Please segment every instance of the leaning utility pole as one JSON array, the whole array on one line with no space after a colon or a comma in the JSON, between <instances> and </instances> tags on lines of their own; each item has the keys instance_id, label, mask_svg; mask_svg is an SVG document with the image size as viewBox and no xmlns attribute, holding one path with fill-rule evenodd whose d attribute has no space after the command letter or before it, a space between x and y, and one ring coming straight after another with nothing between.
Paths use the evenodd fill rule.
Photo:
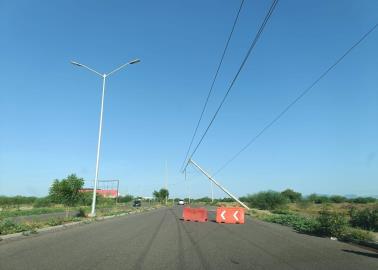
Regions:
<instances>
[{"instance_id":1,"label":"leaning utility pole","mask_svg":"<svg viewBox=\"0 0 378 270\"><path fill-rule=\"evenodd\" d=\"M191 163L198 169L211 181L221 189L232 198L245 208L249 210L250 208L242 202L235 196L232 194L218 182L208 173L201 168L198 164L191 159L190 158L188 162Z\"/></svg>"}]
</instances>

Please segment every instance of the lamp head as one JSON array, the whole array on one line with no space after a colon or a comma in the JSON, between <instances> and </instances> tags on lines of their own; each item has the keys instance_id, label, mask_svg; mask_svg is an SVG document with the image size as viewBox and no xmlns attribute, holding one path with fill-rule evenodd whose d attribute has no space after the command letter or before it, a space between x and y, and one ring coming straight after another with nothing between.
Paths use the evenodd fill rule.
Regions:
<instances>
[{"instance_id":1,"label":"lamp head","mask_svg":"<svg viewBox=\"0 0 378 270\"><path fill-rule=\"evenodd\" d=\"M142 60L138 59L136 59L131 61L130 60L129 64L136 64L140 62Z\"/></svg>"}]
</instances>

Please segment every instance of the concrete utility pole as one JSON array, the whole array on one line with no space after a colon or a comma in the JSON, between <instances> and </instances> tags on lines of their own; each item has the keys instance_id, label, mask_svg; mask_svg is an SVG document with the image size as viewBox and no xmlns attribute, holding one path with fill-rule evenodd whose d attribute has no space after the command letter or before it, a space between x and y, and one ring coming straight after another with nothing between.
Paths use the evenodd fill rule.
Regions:
<instances>
[{"instance_id":1,"label":"concrete utility pole","mask_svg":"<svg viewBox=\"0 0 378 270\"><path fill-rule=\"evenodd\" d=\"M208 173L201 168L194 160L190 159L189 162L191 163L200 171L211 181L221 189L232 198L245 208L249 210L250 208L242 202L235 196L232 194L218 182Z\"/></svg>"},{"instance_id":2,"label":"concrete utility pole","mask_svg":"<svg viewBox=\"0 0 378 270\"><path fill-rule=\"evenodd\" d=\"M91 68L75 61L71 61L71 64L76 65L76 66L85 68L101 77L102 79L102 94L101 101L100 120L99 125L98 142L97 147L96 164L96 168L94 184L93 193L92 203L92 207L90 216L92 216L92 217L96 216L95 210L96 202L96 196L98 181L99 169L99 165L100 151L102 134L103 112L104 104L105 88L106 78L125 67L128 65L133 64L139 63L140 62L139 58L131 61L120 66L107 74L102 74Z\"/></svg>"},{"instance_id":3,"label":"concrete utility pole","mask_svg":"<svg viewBox=\"0 0 378 270\"><path fill-rule=\"evenodd\" d=\"M211 196L212 204L214 201L214 196L213 183L214 182L210 181L211 187Z\"/></svg>"},{"instance_id":4,"label":"concrete utility pole","mask_svg":"<svg viewBox=\"0 0 378 270\"><path fill-rule=\"evenodd\" d=\"M165 161L165 188L168 192L168 168L167 161ZM167 193L165 200L165 204L167 205L168 199L168 195Z\"/></svg>"}]
</instances>

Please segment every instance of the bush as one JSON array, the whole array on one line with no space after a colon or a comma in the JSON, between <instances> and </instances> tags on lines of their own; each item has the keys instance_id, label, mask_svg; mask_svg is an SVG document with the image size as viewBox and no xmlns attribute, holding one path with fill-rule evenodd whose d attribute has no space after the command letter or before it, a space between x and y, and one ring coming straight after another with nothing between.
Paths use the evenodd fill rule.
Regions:
<instances>
[{"instance_id":1,"label":"bush","mask_svg":"<svg viewBox=\"0 0 378 270\"><path fill-rule=\"evenodd\" d=\"M212 203L210 202L212 201L211 198L207 197L201 197L203 198L195 199L195 202Z\"/></svg>"},{"instance_id":2,"label":"bush","mask_svg":"<svg viewBox=\"0 0 378 270\"><path fill-rule=\"evenodd\" d=\"M356 197L358 198L351 199L348 201L352 203L356 203L363 204L372 203L376 202L376 199L372 197Z\"/></svg>"},{"instance_id":3,"label":"bush","mask_svg":"<svg viewBox=\"0 0 378 270\"><path fill-rule=\"evenodd\" d=\"M49 197L41 197L43 198L38 198L34 201L33 206L33 207L37 208L44 207L48 207L52 205L52 203Z\"/></svg>"},{"instance_id":4,"label":"bush","mask_svg":"<svg viewBox=\"0 0 378 270\"><path fill-rule=\"evenodd\" d=\"M266 191L264 192L260 192L256 194L252 195L248 195L246 198L247 202L253 207L266 210L282 209L283 208L287 205L288 201L288 199L280 193L279 192L271 191Z\"/></svg>"},{"instance_id":5,"label":"bush","mask_svg":"<svg viewBox=\"0 0 378 270\"><path fill-rule=\"evenodd\" d=\"M342 214L330 211L326 209L322 209L319 213L317 220L319 224L319 234L326 236L340 237L342 235L346 228L348 224L346 217Z\"/></svg>"},{"instance_id":6,"label":"bush","mask_svg":"<svg viewBox=\"0 0 378 270\"><path fill-rule=\"evenodd\" d=\"M290 189L287 189L283 191L280 193L284 196L292 203L299 201L302 199L302 194L298 192L296 192Z\"/></svg>"},{"instance_id":7,"label":"bush","mask_svg":"<svg viewBox=\"0 0 378 270\"><path fill-rule=\"evenodd\" d=\"M326 210L322 210L321 214L316 218L309 217L305 217L295 214L275 214L263 217L263 220L270 222L279 224L291 227L295 230L302 233L318 235L323 236L334 236L344 241L373 241L373 236L370 232L359 229L348 227L346 219L343 215Z\"/></svg>"},{"instance_id":8,"label":"bush","mask_svg":"<svg viewBox=\"0 0 378 270\"><path fill-rule=\"evenodd\" d=\"M102 196L98 194L97 193L96 199L96 203L100 206L112 206L116 204L116 202L114 198L107 198Z\"/></svg>"},{"instance_id":9,"label":"bush","mask_svg":"<svg viewBox=\"0 0 378 270\"><path fill-rule=\"evenodd\" d=\"M82 192L82 193L79 204L83 206L90 206L92 203L93 192ZM98 200L98 196L96 196L96 203Z\"/></svg>"},{"instance_id":10,"label":"bush","mask_svg":"<svg viewBox=\"0 0 378 270\"><path fill-rule=\"evenodd\" d=\"M234 202L236 201L232 198L226 197L224 198L219 199L216 201L220 202ZM215 201L217 200L213 200Z\"/></svg>"},{"instance_id":11,"label":"bush","mask_svg":"<svg viewBox=\"0 0 378 270\"><path fill-rule=\"evenodd\" d=\"M0 235L4 235L9 234L21 232L31 230L35 230L35 228L34 227L27 224L18 224L10 220L6 219L0 222Z\"/></svg>"},{"instance_id":12,"label":"bush","mask_svg":"<svg viewBox=\"0 0 378 270\"><path fill-rule=\"evenodd\" d=\"M56 179L51 186L49 192L49 196L54 203L63 204L68 207L76 205L81 202L83 194L81 190L84 184L84 178L78 178L75 174L67 175L67 178L60 180Z\"/></svg>"},{"instance_id":13,"label":"bush","mask_svg":"<svg viewBox=\"0 0 378 270\"><path fill-rule=\"evenodd\" d=\"M342 203L347 201L347 198L342 196L336 195L331 196L329 198L330 202L335 203Z\"/></svg>"},{"instance_id":14,"label":"bush","mask_svg":"<svg viewBox=\"0 0 378 270\"><path fill-rule=\"evenodd\" d=\"M52 218L54 219L49 219L51 220L47 221L47 225L52 226L56 226L60 225L64 223L64 219L62 218Z\"/></svg>"},{"instance_id":15,"label":"bush","mask_svg":"<svg viewBox=\"0 0 378 270\"><path fill-rule=\"evenodd\" d=\"M86 217L87 215L86 214L86 210L83 208L79 208L78 213L76 216L79 217Z\"/></svg>"},{"instance_id":16,"label":"bush","mask_svg":"<svg viewBox=\"0 0 378 270\"><path fill-rule=\"evenodd\" d=\"M26 210L8 211L4 211L0 212L0 218L6 218L18 216L19 216L38 215L43 214L59 212L63 212L65 210L61 208L36 208L34 209Z\"/></svg>"},{"instance_id":17,"label":"bush","mask_svg":"<svg viewBox=\"0 0 378 270\"><path fill-rule=\"evenodd\" d=\"M0 206L6 208L13 207L17 207L18 209L20 205L33 204L36 199L37 199L36 197L18 196L9 197L5 196L0 196Z\"/></svg>"},{"instance_id":18,"label":"bush","mask_svg":"<svg viewBox=\"0 0 378 270\"><path fill-rule=\"evenodd\" d=\"M312 194L308 196L307 199L308 200L316 204L318 204L329 203L330 201L329 197L324 195L322 195Z\"/></svg>"},{"instance_id":19,"label":"bush","mask_svg":"<svg viewBox=\"0 0 378 270\"><path fill-rule=\"evenodd\" d=\"M365 231L360 229L352 228L349 227L339 236L340 240L347 241L371 241L373 240L373 236L369 231Z\"/></svg>"},{"instance_id":20,"label":"bush","mask_svg":"<svg viewBox=\"0 0 378 270\"><path fill-rule=\"evenodd\" d=\"M368 208L361 210L357 210L356 208L352 207L349 211L350 218L350 222L351 226L373 231L377 232L378 230L378 206L377 206L373 208Z\"/></svg>"},{"instance_id":21,"label":"bush","mask_svg":"<svg viewBox=\"0 0 378 270\"><path fill-rule=\"evenodd\" d=\"M274 214L276 215L271 215L264 218L264 220L275 223L292 227L294 229L299 232L313 234L317 232L319 227L319 224L316 219L312 218L305 217L293 214L279 214L281 215Z\"/></svg>"}]
</instances>

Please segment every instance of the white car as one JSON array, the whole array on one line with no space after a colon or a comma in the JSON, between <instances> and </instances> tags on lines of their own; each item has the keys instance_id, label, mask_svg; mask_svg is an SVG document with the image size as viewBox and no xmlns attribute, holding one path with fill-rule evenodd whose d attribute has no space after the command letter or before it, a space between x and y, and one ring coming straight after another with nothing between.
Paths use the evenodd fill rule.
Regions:
<instances>
[{"instance_id":1,"label":"white car","mask_svg":"<svg viewBox=\"0 0 378 270\"><path fill-rule=\"evenodd\" d=\"M185 205L185 202L183 200L179 200L178 203L178 205Z\"/></svg>"}]
</instances>

